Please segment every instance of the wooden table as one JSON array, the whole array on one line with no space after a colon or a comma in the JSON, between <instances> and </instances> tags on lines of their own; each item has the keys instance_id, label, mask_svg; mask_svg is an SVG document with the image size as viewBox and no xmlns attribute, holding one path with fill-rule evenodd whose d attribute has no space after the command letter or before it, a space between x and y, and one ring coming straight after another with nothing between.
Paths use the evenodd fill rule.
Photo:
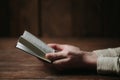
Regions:
<instances>
[{"instance_id":1,"label":"wooden table","mask_svg":"<svg viewBox=\"0 0 120 80\"><path fill-rule=\"evenodd\" d=\"M48 65L48 66L45 65L47 64L43 62L37 58L31 55L27 54L24 52L15 48L15 47L17 40L16 38L1 38L0 41L0 80L2 79L5 80L9 79L20 80L18 79L27 80L27 79L34 80L40 80L38 79L47 80L119 80L119 78L118 76L100 75L97 74L96 71L76 71L72 70L69 72L61 72L57 71L52 67ZM52 38L43 38L41 39L47 43L54 43L52 42L62 43L71 44L80 47L81 49L90 51L95 49L99 49L111 47L116 47L120 46L120 39L104 39L96 38L92 39L94 38L80 39L68 38L64 39Z\"/></svg>"}]
</instances>

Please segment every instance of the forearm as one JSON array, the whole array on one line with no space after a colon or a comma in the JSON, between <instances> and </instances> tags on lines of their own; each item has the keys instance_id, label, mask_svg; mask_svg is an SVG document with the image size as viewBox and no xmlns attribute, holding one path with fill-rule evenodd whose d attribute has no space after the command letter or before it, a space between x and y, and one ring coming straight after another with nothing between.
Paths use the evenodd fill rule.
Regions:
<instances>
[{"instance_id":1,"label":"forearm","mask_svg":"<svg viewBox=\"0 0 120 80\"><path fill-rule=\"evenodd\" d=\"M85 59L85 63L87 63L86 67L87 65L87 69L88 68L96 70L97 68L97 55L93 52L89 52L83 51L83 54L86 54L82 57ZM89 68L88 66L89 64Z\"/></svg>"}]
</instances>

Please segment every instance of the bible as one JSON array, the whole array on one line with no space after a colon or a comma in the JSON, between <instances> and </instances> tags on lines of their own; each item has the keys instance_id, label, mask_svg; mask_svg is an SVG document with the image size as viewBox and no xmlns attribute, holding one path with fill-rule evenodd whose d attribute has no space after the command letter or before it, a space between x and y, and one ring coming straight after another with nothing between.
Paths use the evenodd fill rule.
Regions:
<instances>
[{"instance_id":1,"label":"bible","mask_svg":"<svg viewBox=\"0 0 120 80\"><path fill-rule=\"evenodd\" d=\"M30 54L39 58L47 62L51 63L51 61L49 59L45 58L45 54L50 53L52 53L56 51L52 48L48 46L47 45L47 44L43 42L43 41L36 37L32 34L27 31L24 31L23 35L20 36L17 43L16 48L17 48L26 52L29 54Z\"/></svg>"}]
</instances>

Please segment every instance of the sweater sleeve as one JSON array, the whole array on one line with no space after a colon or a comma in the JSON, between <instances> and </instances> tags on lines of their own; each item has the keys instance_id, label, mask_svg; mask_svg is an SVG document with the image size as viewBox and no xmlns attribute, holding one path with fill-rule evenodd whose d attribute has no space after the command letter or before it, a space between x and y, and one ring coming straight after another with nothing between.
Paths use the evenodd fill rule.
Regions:
<instances>
[{"instance_id":1,"label":"sweater sleeve","mask_svg":"<svg viewBox=\"0 0 120 80\"><path fill-rule=\"evenodd\" d=\"M100 74L116 74L120 75L120 58L118 57L98 57L97 64L97 72Z\"/></svg>"},{"instance_id":2,"label":"sweater sleeve","mask_svg":"<svg viewBox=\"0 0 120 80\"><path fill-rule=\"evenodd\" d=\"M97 57L98 55L97 64L97 72L101 74L119 74L120 76L120 47L116 47L118 48L112 48L97 50L92 51L95 53L96 53Z\"/></svg>"},{"instance_id":3,"label":"sweater sleeve","mask_svg":"<svg viewBox=\"0 0 120 80\"><path fill-rule=\"evenodd\" d=\"M95 54L99 57L116 57L120 56L120 47L116 47L118 48L111 48L98 50L95 50L92 52L97 53Z\"/></svg>"}]
</instances>

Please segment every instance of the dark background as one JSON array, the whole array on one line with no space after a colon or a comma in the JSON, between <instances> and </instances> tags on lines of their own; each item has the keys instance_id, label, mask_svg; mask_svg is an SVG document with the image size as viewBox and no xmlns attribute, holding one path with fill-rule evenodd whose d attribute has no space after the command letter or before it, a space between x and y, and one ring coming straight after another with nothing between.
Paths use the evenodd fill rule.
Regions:
<instances>
[{"instance_id":1,"label":"dark background","mask_svg":"<svg viewBox=\"0 0 120 80\"><path fill-rule=\"evenodd\" d=\"M24 30L28 30L29 31L37 36L42 37L62 37L60 38L67 37L78 37L76 38L85 37L115 37L120 38L120 13L120 0L0 0L0 37L16 37L20 36L23 32Z\"/></svg>"}]
</instances>

